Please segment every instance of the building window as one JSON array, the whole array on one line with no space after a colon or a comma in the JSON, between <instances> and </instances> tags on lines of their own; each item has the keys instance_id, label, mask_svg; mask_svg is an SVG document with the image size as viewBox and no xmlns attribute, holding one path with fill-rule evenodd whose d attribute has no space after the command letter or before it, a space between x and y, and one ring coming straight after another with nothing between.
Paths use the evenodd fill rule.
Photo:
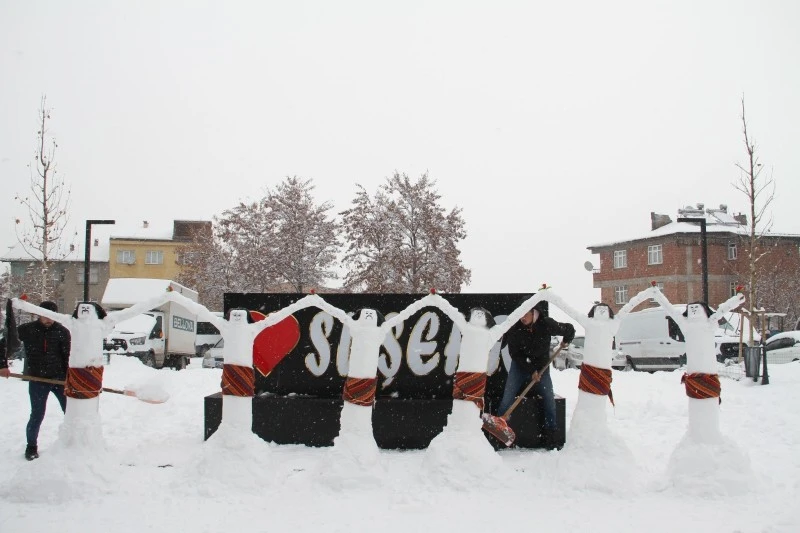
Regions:
<instances>
[{"instance_id":1,"label":"building window","mask_svg":"<svg viewBox=\"0 0 800 533\"><path fill-rule=\"evenodd\" d=\"M730 285L729 292L729 296L732 297L736 295L737 293L738 282L731 282Z\"/></svg>"},{"instance_id":2,"label":"building window","mask_svg":"<svg viewBox=\"0 0 800 533\"><path fill-rule=\"evenodd\" d=\"M163 251L147 251L146 253L145 264L154 265L163 264Z\"/></svg>"},{"instance_id":3,"label":"building window","mask_svg":"<svg viewBox=\"0 0 800 533\"><path fill-rule=\"evenodd\" d=\"M614 288L615 292L615 304L623 304L627 303L628 299L627 292L627 286L618 286Z\"/></svg>"},{"instance_id":4,"label":"building window","mask_svg":"<svg viewBox=\"0 0 800 533\"><path fill-rule=\"evenodd\" d=\"M52 271L52 280L57 283L62 283L65 281L66 277L66 273L64 269L59 269L57 268Z\"/></svg>"},{"instance_id":5,"label":"building window","mask_svg":"<svg viewBox=\"0 0 800 533\"><path fill-rule=\"evenodd\" d=\"M135 250L117 250L117 263L126 264L135 264Z\"/></svg>"},{"instance_id":6,"label":"building window","mask_svg":"<svg viewBox=\"0 0 800 533\"><path fill-rule=\"evenodd\" d=\"M737 259L737 245L734 243L729 243L728 246L728 254L727 258L730 260L734 260Z\"/></svg>"},{"instance_id":7,"label":"building window","mask_svg":"<svg viewBox=\"0 0 800 533\"><path fill-rule=\"evenodd\" d=\"M627 267L627 250L614 250L614 268L623 268Z\"/></svg>"},{"instance_id":8,"label":"building window","mask_svg":"<svg viewBox=\"0 0 800 533\"><path fill-rule=\"evenodd\" d=\"M662 245L658 244L659 245L652 245L648 246L648 265L662 264L663 262Z\"/></svg>"},{"instance_id":9,"label":"building window","mask_svg":"<svg viewBox=\"0 0 800 533\"><path fill-rule=\"evenodd\" d=\"M99 274L97 266L90 266L89 275L89 284L97 284L98 282ZM84 274L85 270L83 265L77 267L77 282L82 285L84 280Z\"/></svg>"},{"instance_id":10,"label":"building window","mask_svg":"<svg viewBox=\"0 0 800 533\"><path fill-rule=\"evenodd\" d=\"M656 282L656 286L663 294L664 288L664 283L662 282Z\"/></svg>"}]
</instances>

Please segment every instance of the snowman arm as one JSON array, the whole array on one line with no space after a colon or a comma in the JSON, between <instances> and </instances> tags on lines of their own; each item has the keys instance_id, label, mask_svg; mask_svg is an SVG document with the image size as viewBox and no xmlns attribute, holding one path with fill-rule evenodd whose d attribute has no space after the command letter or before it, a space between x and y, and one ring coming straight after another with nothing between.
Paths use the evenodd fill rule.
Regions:
<instances>
[{"instance_id":1,"label":"snowman arm","mask_svg":"<svg viewBox=\"0 0 800 533\"><path fill-rule=\"evenodd\" d=\"M109 312L104 320L106 322L112 326L118 323L153 309L160 306L168 301L167 291L149 299L122 310Z\"/></svg>"},{"instance_id":2,"label":"snowman arm","mask_svg":"<svg viewBox=\"0 0 800 533\"><path fill-rule=\"evenodd\" d=\"M684 317L682 315L667 299L660 290L656 287L652 287L651 290L652 297L658 302L660 303L667 313L676 322L680 324L684 321Z\"/></svg>"},{"instance_id":3,"label":"snowman arm","mask_svg":"<svg viewBox=\"0 0 800 533\"><path fill-rule=\"evenodd\" d=\"M550 289L546 289L543 293L544 293L543 299L554 304L571 318L576 321L585 329L587 328L588 316L585 314L580 313L568 304L563 299Z\"/></svg>"},{"instance_id":4,"label":"snowman arm","mask_svg":"<svg viewBox=\"0 0 800 533\"><path fill-rule=\"evenodd\" d=\"M528 312L531 308L544 299L544 292L550 289L543 289L526 300L512 312L508 316L503 322L494 326L490 329L491 335L491 339L497 340Z\"/></svg>"},{"instance_id":5,"label":"snowman arm","mask_svg":"<svg viewBox=\"0 0 800 533\"><path fill-rule=\"evenodd\" d=\"M12 301L13 306L21 310L56 321L64 325L68 326L73 319L72 315L69 315L52 311L38 306L17 298L13 298Z\"/></svg>"},{"instance_id":6,"label":"snowman arm","mask_svg":"<svg viewBox=\"0 0 800 533\"><path fill-rule=\"evenodd\" d=\"M743 293L738 293L729 299L718 306L717 311L712 314L709 318L709 320L718 321L722 316L743 304L745 300Z\"/></svg>"},{"instance_id":7,"label":"snowman arm","mask_svg":"<svg viewBox=\"0 0 800 533\"><path fill-rule=\"evenodd\" d=\"M166 292L167 300L179 304L184 307L189 311L205 321L212 323L221 333L228 323L225 319L218 316L209 311L206 307L174 291Z\"/></svg>"},{"instance_id":8,"label":"snowman arm","mask_svg":"<svg viewBox=\"0 0 800 533\"><path fill-rule=\"evenodd\" d=\"M315 294L310 294L305 296L296 302L276 312L270 314L262 320L250 325L252 327L259 332L268 327L278 323L292 315L299 310L314 306L324 310L323 306L325 303L322 298Z\"/></svg>"},{"instance_id":9,"label":"snowman arm","mask_svg":"<svg viewBox=\"0 0 800 533\"><path fill-rule=\"evenodd\" d=\"M467 322L465 319L463 314L448 301L438 294L427 295L423 300L428 297L432 305L440 309L447 317L451 319L458 329L462 331L465 329Z\"/></svg>"},{"instance_id":10,"label":"snowman arm","mask_svg":"<svg viewBox=\"0 0 800 533\"><path fill-rule=\"evenodd\" d=\"M653 298L655 291L659 290L655 287L650 287L642 291L641 291L628 301L620 310L617 314L617 316L623 316L629 314L632 310L645 301L649 298Z\"/></svg>"},{"instance_id":11,"label":"snowman arm","mask_svg":"<svg viewBox=\"0 0 800 533\"><path fill-rule=\"evenodd\" d=\"M337 319L345 325L349 326L355 321L348 314L339 308L331 305L326 301L320 297L318 297L318 301L313 305L315 305L325 312Z\"/></svg>"},{"instance_id":12,"label":"snowman arm","mask_svg":"<svg viewBox=\"0 0 800 533\"><path fill-rule=\"evenodd\" d=\"M414 302L398 313L398 314L387 320L381 325L381 329L387 332L393 327L401 322L402 322L423 308L429 306L440 307L436 304L442 299L436 300L437 295L433 294L429 294L424 297Z\"/></svg>"}]
</instances>

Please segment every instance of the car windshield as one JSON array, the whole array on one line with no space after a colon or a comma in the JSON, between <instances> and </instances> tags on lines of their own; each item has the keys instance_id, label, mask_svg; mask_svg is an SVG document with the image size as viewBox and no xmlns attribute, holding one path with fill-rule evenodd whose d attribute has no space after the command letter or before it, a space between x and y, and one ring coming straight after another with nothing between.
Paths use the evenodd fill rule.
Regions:
<instances>
[{"instance_id":1,"label":"car windshield","mask_svg":"<svg viewBox=\"0 0 800 533\"><path fill-rule=\"evenodd\" d=\"M214 346L214 348L224 348L224 338L221 338Z\"/></svg>"}]
</instances>

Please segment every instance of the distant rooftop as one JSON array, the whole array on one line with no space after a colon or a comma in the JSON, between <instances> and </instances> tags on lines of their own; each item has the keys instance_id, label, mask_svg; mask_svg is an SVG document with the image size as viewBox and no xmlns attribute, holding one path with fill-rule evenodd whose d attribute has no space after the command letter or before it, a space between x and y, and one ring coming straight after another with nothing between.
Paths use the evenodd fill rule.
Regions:
<instances>
[{"instance_id":1,"label":"distant rooftop","mask_svg":"<svg viewBox=\"0 0 800 533\"><path fill-rule=\"evenodd\" d=\"M211 221L174 220L170 223L162 223L152 224L148 221L133 222L129 221L118 221L113 225L92 225L91 262L108 262L109 258L110 239L116 239L186 241L191 240L194 231L211 231ZM71 236L62 237L63 249L53 255L65 261L83 261L85 257L84 247L85 241L85 233L81 231ZM8 248L7 252L0 256L1 262L36 260L17 242Z\"/></svg>"},{"instance_id":2,"label":"distant rooftop","mask_svg":"<svg viewBox=\"0 0 800 533\"><path fill-rule=\"evenodd\" d=\"M706 220L706 233L734 233L744 235L748 235L750 230L747 220L747 216L743 214L729 214L727 205L721 203L718 208L706 208L703 203L699 203L694 206L688 206L678 209L676 220L680 218L702 218ZM679 233L700 233L701 229L700 224L673 221L670 216L651 212L651 229L648 233L641 231L630 236L588 246L589 250L611 246L621 243L637 241ZM800 237L800 235L768 231L768 235L778 237Z\"/></svg>"}]
</instances>

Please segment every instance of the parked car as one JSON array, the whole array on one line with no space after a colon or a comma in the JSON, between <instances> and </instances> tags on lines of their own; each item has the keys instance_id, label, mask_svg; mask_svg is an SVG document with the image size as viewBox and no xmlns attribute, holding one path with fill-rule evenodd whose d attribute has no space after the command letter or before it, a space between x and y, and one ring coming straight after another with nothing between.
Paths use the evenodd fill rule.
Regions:
<instances>
[{"instance_id":1,"label":"parked car","mask_svg":"<svg viewBox=\"0 0 800 533\"><path fill-rule=\"evenodd\" d=\"M554 361L554 365L557 369L572 368L580 368L583 362L584 357L585 337L581 335L575 337L568 347L564 349ZM612 347L613 358L611 364L612 368L620 370L630 369L627 359L624 353Z\"/></svg>"},{"instance_id":2,"label":"parked car","mask_svg":"<svg viewBox=\"0 0 800 533\"><path fill-rule=\"evenodd\" d=\"M223 352L224 346L224 338L220 338L220 340L213 346L204 352L202 366L204 368L223 368L224 360Z\"/></svg>"},{"instance_id":3,"label":"parked car","mask_svg":"<svg viewBox=\"0 0 800 533\"><path fill-rule=\"evenodd\" d=\"M775 334L768 339L765 344L765 348L767 353L767 364L796 362L800 360L800 331L795 330Z\"/></svg>"}]
</instances>

